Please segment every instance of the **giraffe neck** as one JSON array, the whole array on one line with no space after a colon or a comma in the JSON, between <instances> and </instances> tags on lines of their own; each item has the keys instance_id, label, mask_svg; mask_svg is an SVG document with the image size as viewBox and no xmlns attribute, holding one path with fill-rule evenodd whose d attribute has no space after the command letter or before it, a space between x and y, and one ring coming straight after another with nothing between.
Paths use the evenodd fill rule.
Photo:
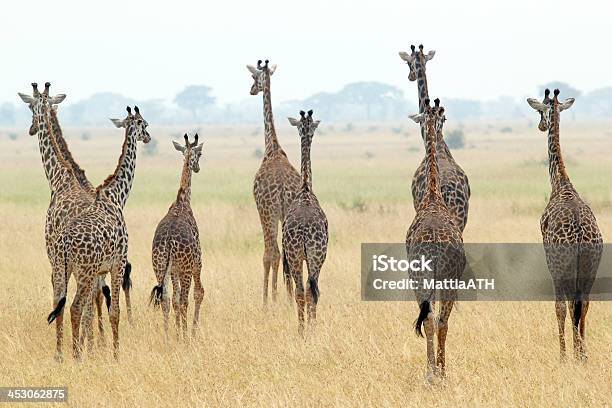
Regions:
<instances>
[{"instance_id":1,"label":"giraffe neck","mask_svg":"<svg viewBox=\"0 0 612 408\"><path fill-rule=\"evenodd\" d=\"M426 158L427 180L427 191L426 196L440 196L439 187L437 156L436 141L436 134L432 124L425 123L424 125L426 132L425 146L426 148Z\"/></svg>"},{"instance_id":2,"label":"giraffe neck","mask_svg":"<svg viewBox=\"0 0 612 408\"><path fill-rule=\"evenodd\" d=\"M126 128L124 144L123 143L122 152L115 170L96 190L98 198L104 198L118 206L122 210L124 207L132 186L136 161L136 154L137 142L135 134L135 125L133 119Z\"/></svg>"},{"instance_id":3,"label":"giraffe neck","mask_svg":"<svg viewBox=\"0 0 612 408\"><path fill-rule=\"evenodd\" d=\"M39 135L39 144L44 166L52 193L56 192L65 186L71 183L75 178L70 167L69 163L65 160L53 131L51 120L49 116L49 111L44 111L38 114L39 126L38 137Z\"/></svg>"},{"instance_id":4,"label":"giraffe neck","mask_svg":"<svg viewBox=\"0 0 612 408\"><path fill-rule=\"evenodd\" d=\"M177 202L183 202L189 204L191 197L191 186L192 170L190 165L191 155L191 151L185 155L183 167L181 175L180 185L177 196Z\"/></svg>"},{"instance_id":5,"label":"giraffe neck","mask_svg":"<svg viewBox=\"0 0 612 408\"><path fill-rule=\"evenodd\" d=\"M302 188L307 189L312 191L312 182L311 163L310 154L311 150L312 138L305 136L301 136L301 168L302 184Z\"/></svg>"},{"instance_id":6,"label":"giraffe neck","mask_svg":"<svg viewBox=\"0 0 612 408\"><path fill-rule=\"evenodd\" d=\"M87 178L84 172L76 162L68 148L67 144L65 140L58 120L57 113L54 109L50 109L51 125L54 138L57 144L62 156L71 168L74 175L81 186L83 188L88 191L93 192L94 188Z\"/></svg>"},{"instance_id":7,"label":"giraffe neck","mask_svg":"<svg viewBox=\"0 0 612 408\"><path fill-rule=\"evenodd\" d=\"M419 103L419 113L423 113L425 109L426 104L426 100L429 99L428 87L425 67L424 62L420 57L417 57L415 61L415 66L417 86L418 97ZM426 134L425 128L425 124L421 124L421 135L423 140L425 140Z\"/></svg>"},{"instance_id":8,"label":"giraffe neck","mask_svg":"<svg viewBox=\"0 0 612 408\"><path fill-rule=\"evenodd\" d=\"M268 155L280 148L279 145L275 130L272 109L270 85L270 77L269 73L264 73L263 101L265 136L265 155Z\"/></svg>"},{"instance_id":9,"label":"giraffe neck","mask_svg":"<svg viewBox=\"0 0 612 408\"><path fill-rule=\"evenodd\" d=\"M551 118L548 136L548 146L549 168L550 181L553 191L555 191L565 185L571 183L567 174L562 156L560 144L560 135L559 126L560 116L558 110L555 109L551 114Z\"/></svg>"}]
</instances>

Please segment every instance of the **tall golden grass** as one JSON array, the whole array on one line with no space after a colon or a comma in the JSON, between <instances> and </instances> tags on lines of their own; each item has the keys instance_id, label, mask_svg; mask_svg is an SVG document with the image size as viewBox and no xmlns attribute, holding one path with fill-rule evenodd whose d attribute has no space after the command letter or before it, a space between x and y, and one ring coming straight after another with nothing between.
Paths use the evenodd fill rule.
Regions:
<instances>
[{"instance_id":1,"label":"tall golden grass","mask_svg":"<svg viewBox=\"0 0 612 408\"><path fill-rule=\"evenodd\" d=\"M134 324L130 326L122 309L120 362L113 361L110 347L98 347L80 363L71 359L69 319L65 323L66 362L59 364L53 360L55 329L44 321L51 308L51 281L44 246L44 219L49 197L35 139L24 135L12 142L0 131L0 386L68 386L68 406L423 406L608 406L612 400L612 304L594 301L587 316L587 363L560 362L556 319L551 302L463 302L451 315L447 345L448 378L433 387L425 382L425 342L411 330L418 308L413 302L368 303L360 300L360 242L402 242L414 214L409 189L412 175L424 151L416 127L405 123L409 136L397 136L381 124L376 130L358 127L350 134L322 125L323 134L315 136L313 147L314 188L328 216L331 236L328 255L320 280L319 325L305 340L298 336L295 309L279 284L279 302L262 309L262 235L251 193L253 176L259 164L254 151L263 147L262 136L251 136L249 127L210 127L201 130L205 143L201 172L194 175L192 204L199 224L204 255L203 279L205 290L200 335L187 344L177 340L173 329L167 339L163 332L161 312L148 307L148 295L155 282L149 257L155 227L176 195L182 157L170 147L170 137L187 129L151 129L161 153L149 158L140 150L134 186L125 211L130 235L129 259L133 264L133 292ZM539 219L549 193L545 136L533 126L512 124L514 132L501 134L499 125L473 124L464 129L469 146L454 153L470 177L473 193L465 242L540 242ZM607 124L583 126L569 122L562 127L562 144L574 185L592 206L605 239L612 236L612 160L612 137L606 133ZM122 132L109 128L89 130L92 140L80 140L81 129L65 129L72 152L95 184L114 168L122 141ZM298 136L293 129L281 127L280 140L294 165L299 166ZM68 305L75 290L71 281ZM107 341L111 330L106 319Z\"/></svg>"}]
</instances>

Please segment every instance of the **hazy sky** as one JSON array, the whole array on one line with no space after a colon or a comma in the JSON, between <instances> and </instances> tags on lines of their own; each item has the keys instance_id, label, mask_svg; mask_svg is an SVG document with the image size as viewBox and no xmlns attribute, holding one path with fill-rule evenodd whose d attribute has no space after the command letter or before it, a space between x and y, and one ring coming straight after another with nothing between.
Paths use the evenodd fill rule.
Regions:
<instances>
[{"instance_id":1,"label":"hazy sky","mask_svg":"<svg viewBox=\"0 0 612 408\"><path fill-rule=\"evenodd\" d=\"M220 102L233 102L248 98L252 79L244 66L266 58L279 65L271 86L274 101L305 97L321 90L334 91L352 81L375 80L400 86L408 96L416 96L416 85L407 81L408 69L396 53L423 42L426 50L436 49L436 57L427 65L431 96L491 99L501 95L534 96L538 85L551 80L565 81L585 91L612 84L612 54L608 50L610 7L606 2L584 1L514 0L505 2L472 0L450 1L441 0L309 1L268 0L234 1L165 1L164 6L137 0L67 1L46 1L10 2L4 5L0 25L0 39L2 46L2 76L0 80L0 101L18 102L17 91L30 91L29 82L52 81L54 93L68 93L67 102L80 100L100 91L117 92L138 100L153 98L170 99L187 84L205 84L211 86Z\"/></svg>"}]
</instances>

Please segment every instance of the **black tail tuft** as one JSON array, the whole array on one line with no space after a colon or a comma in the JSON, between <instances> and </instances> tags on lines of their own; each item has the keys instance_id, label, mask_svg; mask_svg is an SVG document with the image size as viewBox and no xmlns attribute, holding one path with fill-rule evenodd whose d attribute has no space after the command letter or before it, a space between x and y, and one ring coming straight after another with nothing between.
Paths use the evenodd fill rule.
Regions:
<instances>
[{"instance_id":1,"label":"black tail tuft","mask_svg":"<svg viewBox=\"0 0 612 408\"><path fill-rule=\"evenodd\" d=\"M309 287L310 292L313 300L313 302L316 306L317 302L318 304L319 292L317 279L313 277L309 277L308 279Z\"/></svg>"},{"instance_id":2,"label":"black tail tuft","mask_svg":"<svg viewBox=\"0 0 612 408\"><path fill-rule=\"evenodd\" d=\"M54 309L48 316L47 320L48 324L51 324L56 318L60 313L64 307L66 302L66 298L65 296L60 299L58 303Z\"/></svg>"},{"instance_id":3,"label":"black tail tuft","mask_svg":"<svg viewBox=\"0 0 612 408\"><path fill-rule=\"evenodd\" d=\"M423 337L422 330L422 325L431 311L431 306L429 301L423 301L420 305L420 311L418 317L415 322L414 324L415 328L415 332L419 337Z\"/></svg>"},{"instance_id":4,"label":"black tail tuft","mask_svg":"<svg viewBox=\"0 0 612 408\"><path fill-rule=\"evenodd\" d=\"M573 325L575 329L579 329L578 328L580 322L582 310L582 301L580 300L576 300L575 302L574 300L573 314L572 319Z\"/></svg>"},{"instance_id":5,"label":"black tail tuft","mask_svg":"<svg viewBox=\"0 0 612 408\"><path fill-rule=\"evenodd\" d=\"M149 303L150 304L152 303L155 308L159 306L160 306L162 300L163 294L163 286L161 285L155 285L151 292Z\"/></svg>"},{"instance_id":6,"label":"black tail tuft","mask_svg":"<svg viewBox=\"0 0 612 408\"><path fill-rule=\"evenodd\" d=\"M130 275L131 274L132 266L130 262L127 262L124 271L123 279L122 283L122 287L124 291L128 291L132 286L132 283Z\"/></svg>"},{"instance_id":7,"label":"black tail tuft","mask_svg":"<svg viewBox=\"0 0 612 408\"><path fill-rule=\"evenodd\" d=\"M108 285L104 285L102 288L102 293L105 299L107 307L107 310L110 310L111 300L111 294L110 289Z\"/></svg>"}]
</instances>

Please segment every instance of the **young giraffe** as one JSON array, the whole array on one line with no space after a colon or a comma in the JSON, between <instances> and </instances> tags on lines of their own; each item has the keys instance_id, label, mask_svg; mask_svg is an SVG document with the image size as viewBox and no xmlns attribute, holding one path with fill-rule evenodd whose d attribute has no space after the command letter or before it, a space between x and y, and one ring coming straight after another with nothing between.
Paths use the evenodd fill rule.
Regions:
<instances>
[{"instance_id":1,"label":"young giraffe","mask_svg":"<svg viewBox=\"0 0 612 408\"><path fill-rule=\"evenodd\" d=\"M114 356L118 359L119 335L119 292L127 260L128 236L122 210L127 200L133 181L135 167L137 140L147 143L151 140L146 128L148 124L142 117L136 106L134 116L128 106L128 116L123 121L112 119L116 126L125 128L125 139L120 157L115 171L97 188L94 202L70 221L57 239L56 265L62 266L54 271L53 279L56 304L48 318L49 324L56 318L61 320L66 299L67 277L73 273L77 282L77 291L71 307L71 315L73 346L73 356L79 359L84 341L84 335L91 324L92 316L92 304L97 276L111 272L111 304L109 313L113 337ZM57 352L61 357L61 340L59 332ZM79 332L82 315L84 331L79 340Z\"/></svg>"},{"instance_id":2,"label":"young giraffe","mask_svg":"<svg viewBox=\"0 0 612 408\"><path fill-rule=\"evenodd\" d=\"M63 228L69 219L73 217L93 202L95 190L83 171L74 159L67 145L62 133L57 116L57 104L61 103L65 97L64 93L50 98L48 92L51 83L45 83L45 91L41 94L36 83L32 83L33 95L18 93L22 100L27 103L32 113L32 124L29 131L30 135L38 135L40 152L43 163L43 168L51 189L51 200L47 212L45 227L45 233L47 252L51 263L54 251L53 245L55 233ZM56 140L60 154L68 164L79 184L68 184L58 191L54 190L52 178L59 174L58 166L62 164L55 156L51 143L51 136ZM110 305L110 291L101 276L97 285L96 300L98 315L98 327L100 334L100 341L104 344L104 329L102 321L102 312L103 294L106 298L107 307ZM48 133L37 111L43 109L45 96L54 105L50 105L51 125L52 131ZM131 306L129 300L129 289L131 282L129 275L131 264L127 263L123 284L128 312L128 317L131 322ZM82 189L88 194L82 194Z\"/></svg>"},{"instance_id":3,"label":"young giraffe","mask_svg":"<svg viewBox=\"0 0 612 408\"><path fill-rule=\"evenodd\" d=\"M586 359L585 342L585 322L589 304L589 295L598 270L603 248L603 241L594 214L590 208L581 198L573 186L567 174L561 152L560 141L560 112L570 108L574 102L574 98L568 98L562 102L558 101L559 90L555 89L553 98L549 98L550 92L547 88L543 102L531 98L527 100L530 106L541 114L540 131L548 131L548 143L549 173L552 190L550 198L540 222L548 268L554 283L556 299L555 307L558 324L560 347L560 355L562 360L566 359L565 336L566 301L570 312L573 328L574 355L578 359Z\"/></svg>"},{"instance_id":4,"label":"young giraffe","mask_svg":"<svg viewBox=\"0 0 612 408\"><path fill-rule=\"evenodd\" d=\"M300 120L289 118L291 125L297 127L301 141L301 171L302 183L295 199L289 208L282 229L283 263L284 276L292 275L295 285L295 297L298 309L299 329L299 334L303 336L304 332L304 306L307 305L309 323L316 323L316 309L319 296L318 281L319 275L327 254L328 236L328 221L312 189L312 178L310 152L314 133L320 121L314 121L312 117L313 111L309 110L307 117L304 111L300 111ZM304 286L302 273L303 263L306 261L308 289L304 298Z\"/></svg>"},{"instance_id":5,"label":"young giraffe","mask_svg":"<svg viewBox=\"0 0 612 408\"><path fill-rule=\"evenodd\" d=\"M462 168L457 164L444 140L442 131L436 137L436 151L439 170L439 176L441 192L445 203L449 209L452 216L462 232L464 230L468 217L470 190L468 178ZM407 62L410 70L409 77L410 82L417 80L417 86L419 102L419 113L423 113L425 105L425 100L429 99L426 72L426 63L434 57L435 51L424 54L423 45L419 45L419 52L414 45L411 45L411 55L406 52L399 52L400 57ZM423 199L427 189L427 171L426 164L427 158L425 157L417 169L412 180L412 193L415 210ZM425 139L424 131L421 127L421 136Z\"/></svg>"},{"instance_id":6,"label":"young giraffe","mask_svg":"<svg viewBox=\"0 0 612 408\"><path fill-rule=\"evenodd\" d=\"M195 307L192 334L196 336L200 308L204 295L200 274L202 266L201 251L198 228L191 207L191 183L192 171L198 173L200 169L199 164L203 144L198 145L198 134L195 135L195 142L189 143L188 134L184 134L185 146L173 141L175 149L182 153L184 157L184 161L179 188L176 200L170 207L165 217L161 220L156 229L152 247L152 258L153 266L158 283L152 290L150 299L157 307L161 302L164 318L164 328L167 334L170 303L167 290L171 278L173 286L173 304L176 320L176 324L180 336L180 328L182 324L184 337L187 341L187 318L188 298L192 277L194 282L194 297Z\"/></svg>"},{"instance_id":7,"label":"young giraffe","mask_svg":"<svg viewBox=\"0 0 612 408\"><path fill-rule=\"evenodd\" d=\"M263 91L263 105L265 132L265 150L263 159L259 169L255 175L253 191L262 227L265 246L263 260L264 275L263 288L263 302L265 307L268 299L268 285L270 269L272 267L272 297L275 302L277 295L277 278L280 261L280 253L277 240L278 232L278 224L283 221L288 209L300 187L300 177L298 173L289 161L286 154L280 146L276 134L272 112L270 85L270 77L275 72L276 66L270 66L267 59L264 65L260 59L255 67L247 65L254 81L250 93L254 96ZM289 296L292 292L290 277L283 275Z\"/></svg>"},{"instance_id":8,"label":"young giraffe","mask_svg":"<svg viewBox=\"0 0 612 408\"><path fill-rule=\"evenodd\" d=\"M424 109L422 113L410 117L424 128L426 153L426 175L427 183L424 195L417 208L415 217L406 235L406 246L409 260L422 256L432 260L433 272L411 272L411 278L419 282L433 278L437 280L461 278L466 262L463 246L461 230L452 220L453 216L445 204L440 189L439 173L437 161L436 135L441 133L445 119L444 110L436 99L434 108L429 106L429 100L424 100ZM428 367L426 379L433 382L434 374L445 376L445 346L449 317L457 294L456 289L440 291L440 311L435 324L433 310L435 292L421 288L416 290L416 296L420 311L415 324L415 332L422 337L421 325L424 325L427 342L427 355ZM437 356L434 358L434 332L437 328L438 345Z\"/></svg>"}]
</instances>

